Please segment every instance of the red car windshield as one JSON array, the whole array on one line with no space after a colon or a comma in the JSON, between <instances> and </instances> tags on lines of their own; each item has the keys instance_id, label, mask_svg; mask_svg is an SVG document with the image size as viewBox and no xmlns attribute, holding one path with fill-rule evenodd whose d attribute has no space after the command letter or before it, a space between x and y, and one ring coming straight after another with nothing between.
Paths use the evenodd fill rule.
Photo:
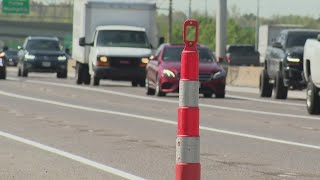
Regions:
<instances>
[{"instance_id":1,"label":"red car windshield","mask_svg":"<svg viewBox=\"0 0 320 180\"><path fill-rule=\"evenodd\" d=\"M164 50L162 59L164 60L162 61L180 61L181 59L181 54L183 50L183 47L166 47ZM208 49L204 48L198 48L199 56L201 62L213 62L215 61L214 57L210 51Z\"/></svg>"}]
</instances>

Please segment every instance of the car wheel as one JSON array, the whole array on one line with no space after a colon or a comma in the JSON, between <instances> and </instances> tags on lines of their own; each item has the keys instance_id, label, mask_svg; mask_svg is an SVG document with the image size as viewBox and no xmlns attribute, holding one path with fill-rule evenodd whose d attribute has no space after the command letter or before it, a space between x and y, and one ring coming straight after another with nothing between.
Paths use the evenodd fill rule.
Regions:
<instances>
[{"instance_id":1,"label":"car wheel","mask_svg":"<svg viewBox=\"0 0 320 180\"><path fill-rule=\"evenodd\" d=\"M5 67L1 70L0 71L0 79L6 79L6 68Z\"/></svg>"},{"instance_id":2,"label":"car wheel","mask_svg":"<svg viewBox=\"0 0 320 180\"><path fill-rule=\"evenodd\" d=\"M272 95L272 90L273 86L270 82L269 84L269 77L267 71L265 69L261 72L260 76L259 87L260 93L260 97L271 97Z\"/></svg>"},{"instance_id":3,"label":"car wheel","mask_svg":"<svg viewBox=\"0 0 320 180\"><path fill-rule=\"evenodd\" d=\"M307 109L309 113L310 114L315 115L320 114L320 103L319 88L316 87L313 83L311 78L310 76L306 91L307 93L307 97L306 101Z\"/></svg>"},{"instance_id":4,"label":"car wheel","mask_svg":"<svg viewBox=\"0 0 320 180\"><path fill-rule=\"evenodd\" d=\"M132 87L137 87L138 85L139 84L135 81L132 81L131 83Z\"/></svg>"},{"instance_id":5,"label":"car wheel","mask_svg":"<svg viewBox=\"0 0 320 180\"><path fill-rule=\"evenodd\" d=\"M211 93L205 93L202 95L206 98L211 98L213 94Z\"/></svg>"},{"instance_id":6,"label":"car wheel","mask_svg":"<svg viewBox=\"0 0 320 180\"><path fill-rule=\"evenodd\" d=\"M58 72L57 74L57 78L67 78L67 71L62 71L64 72Z\"/></svg>"},{"instance_id":7,"label":"car wheel","mask_svg":"<svg viewBox=\"0 0 320 180\"><path fill-rule=\"evenodd\" d=\"M93 79L93 86L99 86L100 84L100 78L99 78L96 76L94 76Z\"/></svg>"},{"instance_id":8,"label":"car wheel","mask_svg":"<svg viewBox=\"0 0 320 180\"><path fill-rule=\"evenodd\" d=\"M281 72L280 70L276 75L274 88L275 92L275 98L278 99L287 99L288 89L288 88L284 86L284 82L282 73Z\"/></svg>"},{"instance_id":9,"label":"car wheel","mask_svg":"<svg viewBox=\"0 0 320 180\"><path fill-rule=\"evenodd\" d=\"M139 83L140 88L141 87L145 87L146 85L146 84L145 80L140 80Z\"/></svg>"},{"instance_id":10,"label":"car wheel","mask_svg":"<svg viewBox=\"0 0 320 180\"><path fill-rule=\"evenodd\" d=\"M215 97L218 98L225 98L225 92L223 93L219 93L215 94Z\"/></svg>"},{"instance_id":11,"label":"car wheel","mask_svg":"<svg viewBox=\"0 0 320 180\"><path fill-rule=\"evenodd\" d=\"M76 68L76 84L80 85L81 84L83 83L83 74L82 76L83 70L83 65L81 63L77 63Z\"/></svg>"},{"instance_id":12,"label":"car wheel","mask_svg":"<svg viewBox=\"0 0 320 180\"><path fill-rule=\"evenodd\" d=\"M16 74L20 77L22 75L21 70L21 68L18 68L18 74Z\"/></svg>"},{"instance_id":13,"label":"car wheel","mask_svg":"<svg viewBox=\"0 0 320 180\"><path fill-rule=\"evenodd\" d=\"M27 70L23 68L22 71L22 77L28 77L28 70Z\"/></svg>"},{"instance_id":14,"label":"car wheel","mask_svg":"<svg viewBox=\"0 0 320 180\"><path fill-rule=\"evenodd\" d=\"M146 94L149 95L155 95L155 90L151 88L150 89L149 82L148 78L146 78L145 83L146 90L147 90Z\"/></svg>"},{"instance_id":15,"label":"car wheel","mask_svg":"<svg viewBox=\"0 0 320 180\"><path fill-rule=\"evenodd\" d=\"M157 76L156 82L156 86L155 95L160 97L165 96L166 96L166 93L162 91L161 92L160 81Z\"/></svg>"}]
</instances>

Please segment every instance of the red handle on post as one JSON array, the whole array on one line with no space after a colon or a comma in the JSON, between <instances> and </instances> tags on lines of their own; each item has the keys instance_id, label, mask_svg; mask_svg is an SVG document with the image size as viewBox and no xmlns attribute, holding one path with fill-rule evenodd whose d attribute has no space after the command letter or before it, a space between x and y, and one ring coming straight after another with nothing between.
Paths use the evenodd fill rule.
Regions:
<instances>
[{"instance_id":1,"label":"red handle on post","mask_svg":"<svg viewBox=\"0 0 320 180\"><path fill-rule=\"evenodd\" d=\"M185 49L187 50L195 48L198 42L198 40L199 26L198 21L191 19L184 21L183 39L185 44ZM187 28L189 27L195 27L196 31L195 34L196 32L195 36L195 40L191 41L187 39L187 34L188 36Z\"/></svg>"}]
</instances>

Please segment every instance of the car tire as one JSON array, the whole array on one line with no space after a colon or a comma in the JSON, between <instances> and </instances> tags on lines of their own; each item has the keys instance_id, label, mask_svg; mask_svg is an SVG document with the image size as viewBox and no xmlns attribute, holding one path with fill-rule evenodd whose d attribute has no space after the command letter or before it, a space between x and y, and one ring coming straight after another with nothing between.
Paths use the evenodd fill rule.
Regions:
<instances>
[{"instance_id":1,"label":"car tire","mask_svg":"<svg viewBox=\"0 0 320 180\"><path fill-rule=\"evenodd\" d=\"M269 77L266 69L265 69L261 72L260 77L259 87L260 93L260 97L271 97L272 95L273 85L269 82L270 78Z\"/></svg>"},{"instance_id":2,"label":"car tire","mask_svg":"<svg viewBox=\"0 0 320 180\"><path fill-rule=\"evenodd\" d=\"M225 98L225 92L223 93L219 93L215 94L215 98Z\"/></svg>"},{"instance_id":3,"label":"car tire","mask_svg":"<svg viewBox=\"0 0 320 180\"><path fill-rule=\"evenodd\" d=\"M166 96L166 93L162 91L161 92L160 81L157 76L156 80L156 84L155 95L161 97Z\"/></svg>"},{"instance_id":4,"label":"car tire","mask_svg":"<svg viewBox=\"0 0 320 180\"><path fill-rule=\"evenodd\" d=\"M100 84L100 78L99 78L96 76L94 76L93 79L93 86L99 86Z\"/></svg>"},{"instance_id":5,"label":"car tire","mask_svg":"<svg viewBox=\"0 0 320 180\"><path fill-rule=\"evenodd\" d=\"M205 93L203 94L204 98L212 98L213 94L211 93Z\"/></svg>"},{"instance_id":6,"label":"car tire","mask_svg":"<svg viewBox=\"0 0 320 180\"><path fill-rule=\"evenodd\" d=\"M275 96L276 99L287 99L288 92L288 88L284 86L284 82L282 73L280 72L282 71L278 71L276 75L274 86Z\"/></svg>"},{"instance_id":7,"label":"car tire","mask_svg":"<svg viewBox=\"0 0 320 180\"><path fill-rule=\"evenodd\" d=\"M316 115L320 114L320 99L319 92L320 92L319 88L316 87L312 81L311 77L309 77L309 79L306 92L307 92L306 106L307 106L308 113L312 115Z\"/></svg>"},{"instance_id":8,"label":"car tire","mask_svg":"<svg viewBox=\"0 0 320 180\"><path fill-rule=\"evenodd\" d=\"M131 83L132 87L137 87L138 85L139 84L135 81L132 81Z\"/></svg>"},{"instance_id":9,"label":"car tire","mask_svg":"<svg viewBox=\"0 0 320 180\"><path fill-rule=\"evenodd\" d=\"M0 71L0 79L6 79L6 68L5 67L1 70Z\"/></svg>"},{"instance_id":10,"label":"car tire","mask_svg":"<svg viewBox=\"0 0 320 180\"><path fill-rule=\"evenodd\" d=\"M146 84L145 80L140 80L139 83L140 88L141 87L145 87L146 85Z\"/></svg>"},{"instance_id":11,"label":"car tire","mask_svg":"<svg viewBox=\"0 0 320 180\"><path fill-rule=\"evenodd\" d=\"M57 74L57 78L65 78L63 79L67 78L67 71L62 71L64 72L58 72Z\"/></svg>"},{"instance_id":12,"label":"car tire","mask_svg":"<svg viewBox=\"0 0 320 180\"><path fill-rule=\"evenodd\" d=\"M28 77L28 70L27 70L23 68L22 71L22 77Z\"/></svg>"},{"instance_id":13,"label":"car tire","mask_svg":"<svg viewBox=\"0 0 320 180\"><path fill-rule=\"evenodd\" d=\"M150 88L149 83L149 81L147 77L145 81L145 86L147 91L146 94L149 95L155 95L155 89Z\"/></svg>"},{"instance_id":14,"label":"car tire","mask_svg":"<svg viewBox=\"0 0 320 180\"><path fill-rule=\"evenodd\" d=\"M77 63L76 66L76 84L80 85L81 84L83 83L83 74L82 76L83 72L83 65L81 63Z\"/></svg>"},{"instance_id":15,"label":"car tire","mask_svg":"<svg viewBox=\"0 0 320 180\"><path fill-rule=\"evenodd\" d=\"M17 74L19 78L22 74L21 71L21 68L18 68L18 74Z\"/></svg>"}]
</instances>

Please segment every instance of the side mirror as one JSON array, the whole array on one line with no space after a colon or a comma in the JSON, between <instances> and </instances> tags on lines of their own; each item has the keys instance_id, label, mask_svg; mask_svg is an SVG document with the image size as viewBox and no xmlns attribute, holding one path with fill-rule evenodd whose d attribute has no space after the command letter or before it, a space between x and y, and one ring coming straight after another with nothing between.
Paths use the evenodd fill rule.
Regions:
<instances>
[{"instance_id":1,"label":"side mirror","mask_svg":"<svg viewBox=\"0 0 320 180\"><path fill-rule=\"evenodd\" d=\"M317 40L320 41L320 34L317 35Z\"/></svg>"},{"instance_id":2,"label":"side mirror","mask_svg":"<svg viewBox=\"0 0 320 180\"><path fill-rule=\"evenodd\" d=\"M149 59L152 60L156 60L157 61L158 60L158 56L152 55L152 57L151 55Z\"/></svg>"},{"instance_id":3,"label":"side mirror","mask_svg":"<svg viewBox=\"0 0 320 180\"><path fill-rule=\"evenodd\" d=\"M159 46L165 42L165 38L164 37L160 37L159 40Z\"/></svg>"},{"instance_id":4,"label":"side mirror","mask_svg":"<svg viewBox=\"0 0 320 180\"><path fill-rule=\"evenodd\" d=\"M80 39L79 37L79 46L83 46L82 47L86 45L85 41L85 37L81 37Z\"/></svg>"},{"instance_id":5,"label":"side mirror","mask_svg":"<svg viewBox=\"0 0 320 180\"><path fill-rule=\"evenodd\" d=\"M66 47L65 52L67 55L70 55L70 50L71 49L67 48Z\"/></svg>"},{"instance_id":6,"label":"side mirror","mask_svg":"<svg viewBox=\"0 0 320 180\"><path fill-rule=\"evenodd\" d=\"M272 47L278 48L282 49L280 48L283 48L280 42L274 42L272 45Z\"/></svg>"}]
</instances>

